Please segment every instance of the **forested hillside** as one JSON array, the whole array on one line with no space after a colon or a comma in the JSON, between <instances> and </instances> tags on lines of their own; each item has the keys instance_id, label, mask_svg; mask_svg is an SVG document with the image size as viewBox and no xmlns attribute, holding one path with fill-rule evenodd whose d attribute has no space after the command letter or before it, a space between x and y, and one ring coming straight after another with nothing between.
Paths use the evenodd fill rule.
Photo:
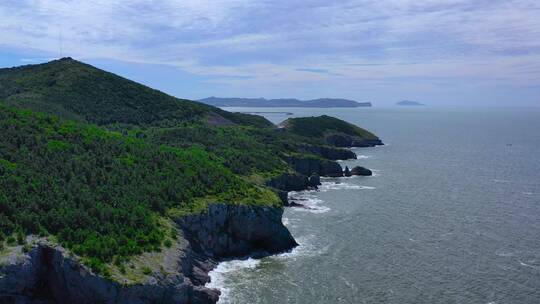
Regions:
<instances>
[{"instance_id":1,"label":"forested hillside","mask_svg":"<svg viewBox=\"0 0 540 304\"><path fill-rule=\"evenodd\" d=\"M220 156L222 163L234 172L246 175L255 174L267 174L284 169L283 154L287 152L284 142L293 142L277 134L274 125L261 116L229 112L197 102L179 99L91 66L69 58L65 58L44 64L26 66L0 70L0 99L11 105L55 114L68 119L94 123L125 134L130 133L158 144L164 143L182 148L197 146Z\"/></svg>"},{"instance_id":2,"label":"forested hillside","mask_svg":"<svg viewBox=\"0 0 540 304\"><path fill-rule=\"evenodd\" d=\"M118 123L148 126L176 126L182 123L190 123L204 121L208 118L220 117L233 123L261 127L273 126L270 122L259 116L228 112L194 101L179 99L116 75L96 68L70 58L64 58L43 64L33 65L4 69L0 69L0 99L12 105L27 107L39 111L52 113L66 118L80 120L103 125Z\"/></svg>"},{"instance_id":3,"label":"forested hillside","mask_svg":"<svg viewBox=\"0 0 540 304\"><path fill-rule=\"evenodd\" d=\"M218 158L197 147L181 149L151 144L139 139L104 130L98 127L65 120L47 114L37 114L0 105L0 241L13 233L23 236L27 234L56 235L62 244L76 253L89 258L91 265L99 268L102 263L125 259L131 255L159 248L170 234L161 227L159 219L171 208L188 213L201 208L202 199L211 197L216 201L247 204L279 204L277 197L271 192L246 182L221 165Z\"/></svg>"},{"instance_id":4,"label":"forested hillside","mask_svg":"<svg viewBox=\"0 0 540 304\"><path fill-rule=\"evenodd\" d=\"M320 137L334 132L350 134L360 138L376 138L372 133L340 120L326 116L315 118L289 120L285 128L278 128L261 116L232 113L196 102L179 99L66 57L49 63L0 70L0 249L3 244L23 243L26 234L49 235L80 256L96 270L103 272L107 263L121 264L133 255L160 249L163 244L171 244L171 232L166 224L168 218L205 210L208 202L281 206L282 202L266 184L270 179L294 173L303 164L313 164L316 172L331 159L354 157L354 153L327 146ZM310 166L302 174L313 174ZM339 164L332 167L341 173Z\"/></svg>"}]
</instances>

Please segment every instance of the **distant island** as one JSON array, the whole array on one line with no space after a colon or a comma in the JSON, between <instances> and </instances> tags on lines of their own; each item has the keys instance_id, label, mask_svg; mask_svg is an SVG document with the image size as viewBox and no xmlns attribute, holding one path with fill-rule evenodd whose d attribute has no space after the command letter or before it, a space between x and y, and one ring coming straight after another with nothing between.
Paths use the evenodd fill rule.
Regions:
<instances>
[{"instance_id":1,"label":"distant island","mask_svg":"<svg viewBox=\"0 0 540 304\"><path fill-rule=\"evenodd\" d=\"M426 105L415 101L403 100L405 101L401 101L397 103L396 104L396 105L401 106L424 106Z\"/></svg>"},{"instance_id":2,"label":"distant island","mask_svg":"<svg viewBox=\"0 0 540 304\"><path fill-rule=\"evenodd\" d=\"M209 97L198 101L217 107L296 107L319 108L326 108L339 107L343 108L366 107L370 107L373 105L369 102L359 102L352 100L332 98L324 98L309 100L300 100L291 98L277 99L253 98L231 98Z\"/></svg>"}]
</instances>

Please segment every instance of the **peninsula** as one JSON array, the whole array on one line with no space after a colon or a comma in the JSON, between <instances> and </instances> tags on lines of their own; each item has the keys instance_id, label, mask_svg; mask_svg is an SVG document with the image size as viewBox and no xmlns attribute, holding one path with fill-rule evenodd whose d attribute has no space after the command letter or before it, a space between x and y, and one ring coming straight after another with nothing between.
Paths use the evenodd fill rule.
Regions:
<instances>
[{"instance_id":1,"label":"peninsula","mask_svg":"<svg viewBox=\"0 0 540 304\"><path fill-rule=\"evenodd\" d=\"M348 147L382 145L380 139L371 132L341 120L327 116L289 119L278 127L261 116L229 112L197 102L177 98L70 58L65 58L42 64L0 69L0 271L0 303L216 303L221 292L204 286L209 280L208 272L221 260L250 256L259 257L290 250L298 245L282 221L283 208L289 205L286 192L317 188L321 176L369 175L363 167L344 172L336 160L357 158Z\"/></svg>"}]
</instances>

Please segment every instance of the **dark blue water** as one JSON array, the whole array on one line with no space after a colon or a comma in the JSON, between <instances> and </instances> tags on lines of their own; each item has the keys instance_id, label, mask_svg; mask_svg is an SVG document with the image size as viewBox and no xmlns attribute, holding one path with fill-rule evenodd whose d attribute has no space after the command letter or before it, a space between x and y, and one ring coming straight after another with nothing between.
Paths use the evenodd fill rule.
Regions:
<instances>
[{"instance_id":1,"label":"dark blue water","mask_svg":"<svg viewBox=\"0 0 540 304\"><path fill-rule=\"evenodd\" d=\"M292 197L312 206L313 210L287 209L284 221L301 245L291 253L256 261L252 260L222 263L214 273L212 285L223 289L224 296L220 303L495 303L540 303L540 109L433 109L427 108L375 109L251 109L255 111L292 111L297 116L332 115L367 128L381 137L388 146L355 150L361 159L342 162L344 166L362 165L375 170L376 176L326 179L319 192L292 193ZM278 122L288 117L281 114L267 114L268 119Z\"/></svg>"}]
</instances>

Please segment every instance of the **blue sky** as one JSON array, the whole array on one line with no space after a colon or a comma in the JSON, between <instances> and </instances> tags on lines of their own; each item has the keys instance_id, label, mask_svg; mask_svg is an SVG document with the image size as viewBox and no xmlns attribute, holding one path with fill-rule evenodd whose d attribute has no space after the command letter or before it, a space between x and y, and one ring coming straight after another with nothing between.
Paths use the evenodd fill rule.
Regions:
<instances>
[{"instance_id":1,"label":"blue sky","mask_svg":"<svg viewBox=\"0 0 540 304\"><path fill-rule=\"evenodd\" d=\"M84 1L62 0L3 0L0 4L0 68L42 62L61 56L70 56L184 98L197 99L209 96L260 97L274 98L285 97L307 98L338 97L372 102L376 105L389 105L403 99L417 100L434 105L496 105L515 106L540 105L540 0L390 0L334 1L320 0L284 1L233 0L229 1L180 0L143 1L137 0L104 0Z\"/></svg>"}]
</instances>

